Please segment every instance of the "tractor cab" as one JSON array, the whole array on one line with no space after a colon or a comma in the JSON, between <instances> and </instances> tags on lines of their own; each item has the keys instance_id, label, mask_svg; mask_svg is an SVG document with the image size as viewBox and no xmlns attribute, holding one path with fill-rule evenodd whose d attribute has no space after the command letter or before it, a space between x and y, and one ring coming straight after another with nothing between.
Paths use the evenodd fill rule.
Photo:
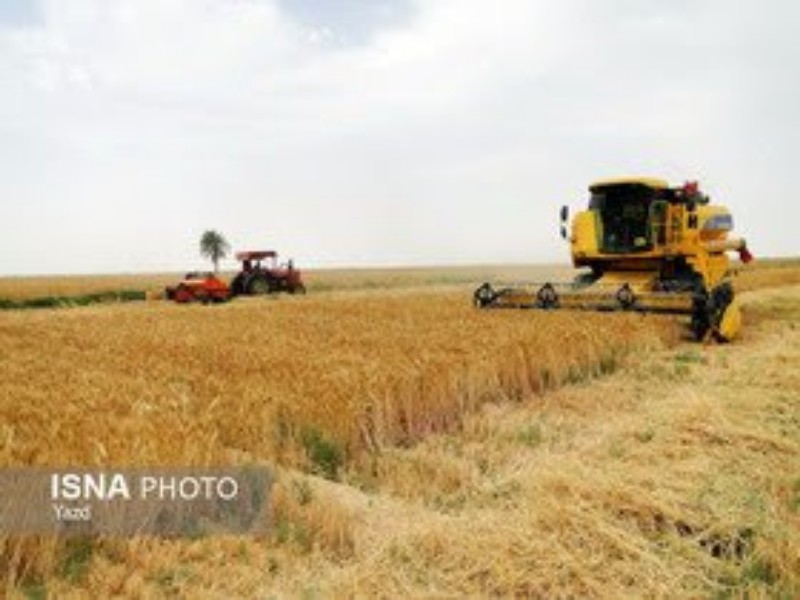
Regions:
<instances>
[{"instance_id":1,"label":"tractor cab","mask_svg":"<svg viewBox=\"0 0 800 600\"><path fill-rule=\"evenodd\" d=\"M243 264L241 270L248 273L257 270L269 269L272 270L277 268L277 253L274 251L245 251L236 253L236 259Z\"/></svg>"}]
</instances>

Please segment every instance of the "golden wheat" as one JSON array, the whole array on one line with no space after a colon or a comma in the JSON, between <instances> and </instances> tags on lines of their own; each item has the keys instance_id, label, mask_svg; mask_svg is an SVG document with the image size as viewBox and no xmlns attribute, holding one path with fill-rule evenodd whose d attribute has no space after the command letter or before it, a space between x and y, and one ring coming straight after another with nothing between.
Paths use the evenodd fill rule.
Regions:
<instances>
[{"instance_id":1,"label":"golden wheat","mask_svg":"<svg viewBox=\"0 0 800 600\"><path fill-rule=\"evenodd\" d=\"M233 457L297 461L297 440L312 429L350 453L410 442L457 423L461 415L488 400L526 395L571 378L586 377L612 367L615 360L634 348L653 344L666 328L662 319L632 315L600 316L507 311L484 312L473 309L460 293L398 293L391 295L359 295L271 300L250 299L224 306L180 306L163 303L0 315L0 341L4 349L0 404L6 441L0 450L0 464L87 464L204 463Z\"/></svg>"},{"instance_id":2,"label":"golden wheat","mask_svg":"<svg viewBox=\"0 0 800 600\"><path fill-rule=\"evenodd\" d=\"M793 285L800 283L800 262L788 260L780 261L776 260L741 266L736 269L737 273L734 282L735 288L738 292L742 292L771 287L777 287Z\"/></svg>"},{"instance_id":3,"label":"golden wheat","mask_svg":"<svg viewBox=\"0 0 800 600\"><path fill-rule=\"evenodd\" d=\"M632 349L658 345L669 325L664 320L632 315L574 317L568 314L477 311L461 293L361 293L300 298L246 299L223 306L183 306L161 303L0 314L0 345L5 349L2 360L0 465L200 465L263 462L314 470L334 478L347 460L356 465L364 452L416 441L433 432L454 428L469 411L488 401L520 397L555 386L566 379L584 378L613 369L617 361ZM58 550L51 540L13 542L5 552L11 574L21 578L27 572L48 572ZM292 515L291 504L277 502L279 511Z\"/></svg>"},{"instance_id":4,"label":"golden wheat","mask_svg":"<svg viewBox=\"0 0 800 600\"><path fill-rule=\"evenodd\" d=\"M180 274L158 274L100 275L62 276L38 276L0 277L0 299L17 300L46 297L70 297L124 290L159 291L166 286L175 283Z\"/></svg>"},{"instance_id":5,"label":"golden wheat","mask_svg":"<svg viewBox=\"0 0 800 600\"><path fill-rule=\"evenodd\" d=\"M506 435L467 416L498 401L524 399L565 382L580 382L616 369L623 357L640 349L664 347L680 330L674 319L653 316L474 310L466 293L435 289L312 295L305 298L243 299L225 306L180 306L164 303L0 313L0 465L186 465L270 463L280 472L273 500L277 518L287 524L291 545L236 539L99 541L88 579L73 586L56 575L70 548L50 538L0 539L0 565L9 592L19 583L46 576L49 587L79 597L86 593L136 595L145 590L196 596L206 587L210 596L264 594L260 569L286 573L272 583L294 593L318 570L352 558L358 567L328 576L327 589L343 594L424 592L427 587L406 587L424 572L439 579L429 593L610 595L630 593L630 587L611 580L632 577L631 565L651 564L640 580L653 595L709 589L688 561L674 567L656 561L642 541L608 523L620 505L635 513L622 527L646 529L658 520L681 521L680 494L672 505L655 498L617 498L618 490L600 475L608 449L598 452L575 429L604 421L590 399L582 398L580 411L588 417L568 423L547 452L570 453L562 466L551 459L544 478L522 485L513 476L530 468L509 454L538 441L539 431L528 422L513 434L507 454L486 452L484 442ZM363 523L369 500L342 487L308 479L293 470L298 467L354 483L386 492L394 499ZM523 558L512 553L486 566L482 557L503 552L513 546L542 559L553 548L574 569L559 578L557 565L538 564L539 587L533 585ZM406 454L403 449L442 432L464 432L466 446L444 452ZM389 547L363 530L378 532L393 519L413 526ZM531 502L532 508L512 504L493 514L466 512L451 520L446 514L471 501L477 509L504 501ZM196 563L212 569L191 579L163 582L157 573ZM711 417L689 413L679 432L699 449L702 432L692 422L712 422ZM485 477L503 465L507 471L490 495L463 499L464 490L486 487ZM767 546L780 573L790 572L792 547ZM768 275L753 274L752 286L771 285L786 277L775 270ZM632 411L635 403L616 410L610 399L623 396L623 390L606 390L608 410ZM248 573L239 588L227 580L238 569ZM558 505L564 495L582 502L571 510ZM664 583L663 578L678 571L691 581ZM437 556L447 556L448 569L430 568ZM436 506L435 515L413 508L419 502ZM666 452L681 452L681 441L663 446ZM610 576L593 574L592 564L607 570ZM588 447L591 469L580 466ZM672 455L660 465L669 474ZM410 506L396 504L395 498L411 500ZM590 495L608 503L597 508ZM579 558L587 543L590 557ZM302 491L312 481L313 494Z\"/></svg>"}]
</instances>

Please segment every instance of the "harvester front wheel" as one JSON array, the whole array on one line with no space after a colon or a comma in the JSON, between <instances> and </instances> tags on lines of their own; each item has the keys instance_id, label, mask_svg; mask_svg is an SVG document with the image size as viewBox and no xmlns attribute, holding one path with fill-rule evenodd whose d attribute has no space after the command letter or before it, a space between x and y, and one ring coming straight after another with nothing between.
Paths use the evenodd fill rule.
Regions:
<instances>
[{"instance_id":1,"label":"harvester front wheel","mask_svg":"<svg viewBox=\"0 0 800 600\"><path fill-rule=\"evenodd\" d=\"M691 329L694 339L699 342L705 339L710 327L705 309L699 307L695 307L691 320Z\"/></svg>"},{"instance_id":2,"label":"harvester front wheel","mask_svg":"<svg viewBox=\"0 0 800 600\"><path fill-rule=\"evenodd\" d=\"M737 336L741 327L742 318L739 300L734 298L730 302L724 309L721 316L719 325L715 331L715 335L718 341L723 342L730 342Z\"/></svg>"},{"instance_id":3,"label":"harvester front wheel","mask_svg":"<svg viewBox=\"0 0 800 600\"><path fill-rule=\"evenodd\" d=\"M735 298L733 288L730 282L724 282L715 288L709 293L696 297L693 311L691 326L696 340L704 341L711 335L717 342L730 342L737 334L741 325L741 313L739 303Z\"/></svg>"}]
</instances>

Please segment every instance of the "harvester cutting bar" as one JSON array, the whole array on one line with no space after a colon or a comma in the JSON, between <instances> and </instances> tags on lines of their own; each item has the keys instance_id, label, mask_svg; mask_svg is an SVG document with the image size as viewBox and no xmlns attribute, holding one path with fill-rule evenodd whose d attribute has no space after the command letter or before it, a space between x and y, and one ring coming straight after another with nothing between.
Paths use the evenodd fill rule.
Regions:
<instances>
[{"instance_id":1,"label":"harvester cutting bar","mask_svg":"<svg viewBox=\"0 0 800 600\"><path fill-rule=\"evenodd\" d=\"M477 307L488 308L568 309L606 311L624 310L638 312L648 312L672 314L692 314L697 299L692 292L666 292L637 290L628 283L620 285L596 283L588 286L584 284L547 282L529 284L522 286L512 286L495 289L488 283L483 284L474 292L474 302Z\"/></svg>"}]
</instances>

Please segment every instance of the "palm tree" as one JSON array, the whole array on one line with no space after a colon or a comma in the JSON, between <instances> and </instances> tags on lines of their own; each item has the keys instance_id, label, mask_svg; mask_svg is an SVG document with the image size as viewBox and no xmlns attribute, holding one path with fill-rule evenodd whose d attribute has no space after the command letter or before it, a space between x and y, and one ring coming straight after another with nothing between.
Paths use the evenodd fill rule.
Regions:
<instances>
[{"instance_id":1,"label":"palm tree","mask_svg":"<svg viewBox=\"0 0 800 600\"><path fill-rule=\"evenodd\" d=\"M202 256L211 260L214 265L214 271L217 272L219 267L219 261L227 256L230 249L230 245L222 234L215 230L208 230L203 233L200 242L200 252Z\"/></svg>"}]
</instances>

